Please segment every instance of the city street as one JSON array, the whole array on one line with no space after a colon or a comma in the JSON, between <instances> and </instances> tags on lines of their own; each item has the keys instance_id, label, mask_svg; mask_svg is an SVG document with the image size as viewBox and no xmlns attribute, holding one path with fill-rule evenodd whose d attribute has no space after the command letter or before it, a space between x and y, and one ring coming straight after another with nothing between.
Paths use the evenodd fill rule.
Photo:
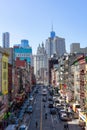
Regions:
<instances>
[{"instance_id":1,"label":"city street","mask_svg":"<svg viewBox=\"0 0 87 130\"><path fill-rule=\"evenodd\" d=\"M61 129L59 130L64 130L64 124L67 124L68 123L69 129L70 130L81 130L81 128L76 124L78 124L78 120L75 120L68 122L64 122L59 119L58 114L53 115L51 114L50 113L50 108L48 108L49 101L43 102L42 100L44 96L41 94L42 90L42 87L40 87L39 91L38 89L39 93L35 95L35 99L33 105L33 113L29 115L27 114L25 117L24 121L28 127L28 130L56 130ZM47 113L47 119L45 119L45 113ZM36 122L38 123L37 128L36 127ZM47 99L49 95L48 93L47 97ZM44 109L44 105L45 103L45 107Z\"/></svg>"},{"instance_id":2,"label":"city street","mask_svg":"<svg viewBox=\"0 0 87 130\"><path fill-rule=\"evenodd\" d=\"M1 33L0 40L0 130L87 130L87 16L86 12L87 8L87 0L23 0L18 0L12 1L2 0L0 4L0 35Z\"/></svg>"}]
</instances>

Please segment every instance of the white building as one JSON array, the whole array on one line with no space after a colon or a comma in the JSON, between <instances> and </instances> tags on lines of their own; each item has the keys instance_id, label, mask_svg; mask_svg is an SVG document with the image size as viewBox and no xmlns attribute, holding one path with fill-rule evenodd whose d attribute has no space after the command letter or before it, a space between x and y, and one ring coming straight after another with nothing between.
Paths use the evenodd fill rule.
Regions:
<instances>
[{"instance_id":1,"label":"white building","mask_svg":"<svg viewBox=\"0 0 87 130\"><path fill-rule=\"evenodd\" d=\"M36 76L37 80L44 82L47 80L47 76L46 78L47 74L48 66L48 61L46 52L44 46L43 42L41 47L40 44L37 49L37 53L34 57L34 73Z\"/></svg>"},{"instance_id":2,"label":"white building","mask_svg":"<svg viewBox=\"0 0 87 130\"><path fill-rule=\"evenodd\" d=\"M2 36L3 48L9 48L10 44L10 36L9 32L5 32L5 34L4 32Z\"/></svg>"}]
</instances>

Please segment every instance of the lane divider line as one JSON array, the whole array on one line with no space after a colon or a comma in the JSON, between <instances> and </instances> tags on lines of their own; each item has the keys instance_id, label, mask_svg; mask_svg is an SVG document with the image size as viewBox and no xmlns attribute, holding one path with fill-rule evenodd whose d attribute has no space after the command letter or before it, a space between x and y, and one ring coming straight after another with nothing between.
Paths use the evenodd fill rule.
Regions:
<instances>
[{"instance_id":1,"label":"lane divider line","mask_svg":"<svg viewBox=\"0 0 87 130\"><path fill-rule=\"evenodd\" d=\"M40 119L40 130L42 130L42 94L41 96L41 108Z\"/></svg>"}]
</instances>

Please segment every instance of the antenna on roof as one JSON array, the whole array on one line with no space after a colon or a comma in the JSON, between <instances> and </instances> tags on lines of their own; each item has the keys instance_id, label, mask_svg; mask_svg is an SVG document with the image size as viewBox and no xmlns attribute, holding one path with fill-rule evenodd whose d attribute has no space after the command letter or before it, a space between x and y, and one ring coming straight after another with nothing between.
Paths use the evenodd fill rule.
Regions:
<instances>
[{"instance_id":1,"label":"antenna on roof","mask_svg":"<svg viewBox=\"0 0 87 130\"><path fill-rule=\"evenodd\" d=\"M52 24L52 32L53 30L53 22Z\"/></svg>"}]
</instances>

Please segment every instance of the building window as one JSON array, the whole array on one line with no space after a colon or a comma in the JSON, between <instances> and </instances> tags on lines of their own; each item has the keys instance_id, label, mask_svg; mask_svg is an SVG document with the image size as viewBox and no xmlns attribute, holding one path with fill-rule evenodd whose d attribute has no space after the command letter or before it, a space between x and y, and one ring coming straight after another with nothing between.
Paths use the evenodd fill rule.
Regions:
<instances>
[{"instance_id":1,"label":"building window","mask_svg":"<svg viewBox=\"0 0 87 130\"><path fill-rule=\"evenodd\" d=\"M6 72L3 72L3 80L6 80L7 75Z\"/></svg>"},{"instance_id":2,"label":"building window","mask_svg":"<svg viewBox=\"0 0 87 130\"><path fill-rule=\"evenodd\" d=\"M6 62L3 62L3 69L6 69Z\"/></svg>"},{"instance_id":3,"label":"building window","mask_svg":"<svg viewBox=\"0 0 87 130\"><path fill-rule=\"evenodd\" d=\"M5 92L7 89L6 85L7 87L6 82L6 81L4 81L4 88Z\"/></svg>"}]
</instances>

